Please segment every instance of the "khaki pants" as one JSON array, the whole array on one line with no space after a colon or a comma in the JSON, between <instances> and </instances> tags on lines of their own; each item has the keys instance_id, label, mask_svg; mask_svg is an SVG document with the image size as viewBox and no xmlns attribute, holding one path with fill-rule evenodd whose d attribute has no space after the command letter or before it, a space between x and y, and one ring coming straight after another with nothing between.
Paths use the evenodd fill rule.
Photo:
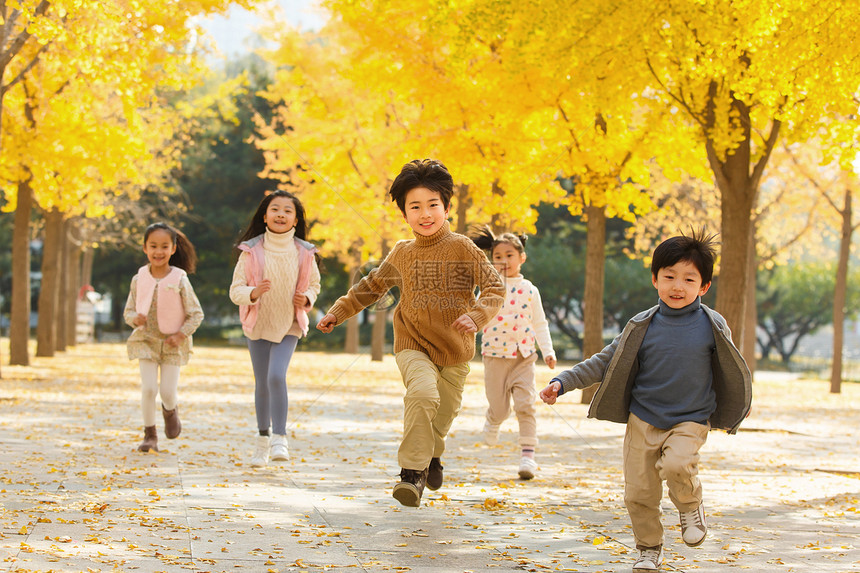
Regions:
<instances>
[{"instance_id":1,"label":"khaki pants","mask_svg":"<svg viewBox=\"0 0 860 573\"><path fill-rule=\"evenodd\" d=\"M535 403L537 396L535 385L535 363L537 359L537 353L533 353L526 358L518 354L516 358L508 358L484 356L483 360L485 371L485 389L488 405L486 416L487 423L492 426L499 426L509 415L511 407L511 398L513 398L513 406L519 425L519 447L535 447L538 442L535 416L536 412Z\"/></svg>"},{"instance_id":2,"label":"khaki pants","mask_svg":"<svg viewBox=\"0 0 860 573\"><path fill-rule=\"evenodd\" d=\"M441 457L445 447L445 438L460 409L465 380L469 372L469 364L465 363L444 367L434 364L425 353L413 350L402 350L396 354L395 359L401 373L406 390L404 398L404 426L403 437L398 452L398 461L402 469L423 470L428 467L432 457Z\"/></svg>"},{"instance_id":3,"label":"khaki pants","mask_svg":"<svg viewBox=\"0 0 860 573\"><path fill-rule=\"evenodd\" d=\"M663 544L663 534L661 501L663 490L662 480L666 481L671 501L680 512L694 511L702 502L702 489L698 474L699 449L705 444L710 426L691 422L683 422L667 430L659 429L645 422L631 413L628 420L623 449L623 458L625 485L624 499L631 521L637 549L659 546Z\"/></svg>"}]
</instances>

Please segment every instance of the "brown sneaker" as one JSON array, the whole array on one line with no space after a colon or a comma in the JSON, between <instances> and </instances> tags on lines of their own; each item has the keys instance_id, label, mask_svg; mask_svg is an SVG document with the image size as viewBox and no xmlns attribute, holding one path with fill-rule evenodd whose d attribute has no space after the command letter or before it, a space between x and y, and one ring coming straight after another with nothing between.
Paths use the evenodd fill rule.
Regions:
<instances>
[{"instance_id":1,"label":"brown sneaker","mask_svg":"<svg viewBox=\"0 0 860 573\"><path fill-rule=\"evenodd\" d=\"M441 486L443 482L443 468L439 457L433 457L427 470L426 487L431 490L434 491L438 490Z\"/></svg>"},{"instance_id":2,"label":"brown sneaker","mask_svg":"<svg viewBox=\"0 0 860 573\"><path fill-rule=\"evenodd\" d=\"M174 439L180 435L182 427L178 414L178 406L171 410L166 410L162 404L162 411L164 420L165 432L167 439Z\"/></svg>"},{"instance_id":3,"label":"brown sneaker","mask_svg":"<svg viewBox=\"0 0 860 573\"><path fill-rule=\"evenodd\" d=\"M421 470L416 470L402 469L400 475L401 481L394 486L393 493L393 497L403 505L411 507L419 507L422 494L425 486L427 475L427 469Z\"/></svg>"},{"instance_id":4,"label":"brown sneaker","mask_svg":"<svg viewBox=\"0 0 860 573\"><path fill-rule=\"evenodd\" d=\"M156 452L158 451L157 442L157 436L156 428L154 425L144 427L145 433L143 442L138 447L138 451L145 452L152 450Z\"/></svg>"}]
</instances>

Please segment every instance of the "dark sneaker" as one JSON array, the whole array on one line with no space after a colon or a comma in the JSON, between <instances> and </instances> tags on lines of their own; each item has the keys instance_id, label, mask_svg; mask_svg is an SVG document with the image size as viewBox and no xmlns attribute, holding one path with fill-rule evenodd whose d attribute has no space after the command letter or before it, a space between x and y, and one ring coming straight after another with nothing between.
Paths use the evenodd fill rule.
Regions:
<instances>
[{"instance_id":1,"label":"dark sneaker","mask_svg":"<svg viewBox=\"0 0 860 573\"><path fill-rule=\"evenodd\" d=\"M443 482L443 467L441 464L440 458L434 456L431 461L427 471L426 485L428 489L435 491L439 489Z\"/></svg>"},{"instance_id":2,"label":"dark sneaker","mask_svg":"<svg viewBox=\"0 0 860 573\"><path fill-rule=\"evenodd\" d=\"M415 507L419 507L421 498L425 485L427 477L427 469L423 470L416 470L402 469L400 475L401 481L394 486L393 493L393 497L404 506Z\"/></svg>"}]
</instances>

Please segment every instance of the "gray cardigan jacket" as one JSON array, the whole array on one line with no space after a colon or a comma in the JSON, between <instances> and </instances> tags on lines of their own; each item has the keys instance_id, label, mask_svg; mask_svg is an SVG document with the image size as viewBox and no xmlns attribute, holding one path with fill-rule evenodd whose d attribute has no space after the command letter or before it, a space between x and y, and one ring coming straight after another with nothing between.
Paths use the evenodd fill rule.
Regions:
<instances>
[{"instance_id":1,"label":"gray cardigan jacket","mask_svg":"<svg viewBox=\"0 0 860 573\"><path fill-rule=\"evenodd\" d=\"M563 390L560 394L570 390L586 388L596 383L600 385L589 407L588 417L622 423L628 421L632 389L638 370L638 353L651 319L659 307L655 306L634 316L616 338L599 353L563 372L553 379L560 382ZM709 421L712 428L725 430L733 435L750 411L752 390L751 385L751 374L742 356L732 342L730 329L721 315L702 304L702 308L712 323L716 346L713 362L713 384L716 395L717 406Z\"/></svg>"}]
</instances>

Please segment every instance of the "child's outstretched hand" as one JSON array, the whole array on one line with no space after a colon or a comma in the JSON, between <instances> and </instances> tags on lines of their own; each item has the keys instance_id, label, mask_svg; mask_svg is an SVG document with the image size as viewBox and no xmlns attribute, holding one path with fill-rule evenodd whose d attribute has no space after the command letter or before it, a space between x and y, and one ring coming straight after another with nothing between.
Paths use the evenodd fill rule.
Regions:
<instances>
[{"instance_id":1,"label":"child's outstretched hand","mask_svg":"<svg viewBox=\"0 0 860 573\"><path fill-rule=\"evenodd\" d=\"M132 321L135 326L138 327L145 325L147 321L146 315L141 314L139 313Z\"/></svg>"},{"instance_id":2,"label":"child's outstretched hand","mask_svg":"<svg viewBox=\"0 0 860 573\"><path fill-rule=\"evenodd\" d=\"M555 357L553 356L547 356L543 358L545 362L549 368L554 369L557 362Z\"/></svg>"},{"instance_id":3,"label":"child's outstretched hand","mask_svg":"<svg viewBox=\"0 0 860 573\"><path fill-rule=\"evenodd\" d=\"M561 388L560 382L554 381L541 390L539 394L542 401L550 405L554 404L557 400L559 392Z\"/></svg>"},{"instance_id":4,"label":"child's outstretched hand","mask_svg":"<svg viewBox=\"0 0 860 573\"><path fill-rule=\"evenodd\" d=\"M459 332L464 334L477 332L477 326L472 318L466 314L463 314L452 324L453 328Z\"/></svg>"},{"instance_id":5,"label":"child's outstretched hand","mask_svg":"<svg viewBox=\"0 0 860 573\"><path fill-rule=\"evenodd\" d=\"M332 313L328 313L319 321L316 327L319 330L325 333L331 333L337 322L337 318Z\"/></svg>"}]
</instances>

